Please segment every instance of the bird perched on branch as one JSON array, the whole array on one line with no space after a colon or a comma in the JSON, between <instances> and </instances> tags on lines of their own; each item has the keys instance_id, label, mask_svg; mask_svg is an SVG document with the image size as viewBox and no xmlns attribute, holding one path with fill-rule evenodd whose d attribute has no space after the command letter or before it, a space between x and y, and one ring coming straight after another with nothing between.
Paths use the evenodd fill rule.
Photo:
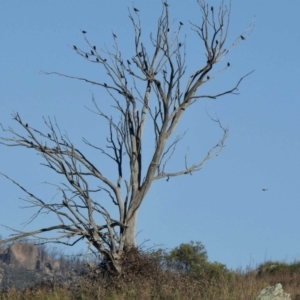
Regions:
<instances>
[{"instance_id":1,"label":"bird perched on branch","mask_svg":"<svg viewBox=\"0 0 300 300\"><path fill-rule=\"evenodd\" d=\"M74 44L73 47L76 51L77 49L77 48Z\"/></svg>"},{"instance_id":2,"label":"bird perched on branch","mask_svg":"<svg viewBox=\"0 0 300 300\"><path fill-rule=\"evenodd\" d=\"M241 35L242 36L240 36L242 40L245 40L245 37Z\"/></svg>"},{"instance_id":3,"label":"bird perched on branch","mask_svg":"<svg viewBox=\"0 0 300 300\"><path fill-rule=\"evenodd\" d=\"M139 12L140 11L136 8L133 8L135 12Z\"/></svg>"},{"instance_id":4,"label":"bird perched on branch","mask_svg":"<svg viewBox=\"0 0 300 300\"><path fill-rule=\"evenodd\" d=\"M183 22L179 22L179 23L181 26L185 24L181 23Z\"/></svg>"},{"instance_id":5,"label":"bird perched on branch","mask_svg":"<svg viewBox=\"0 0 300 300\"><path fill-rule=\"evenodd\" d=\"M227 64L228 68L230 65L229 61Z\"/></svg>"},{"instance_id":6,"label":"bird perched on branch","mask_svg":"<svg viewBox=\"0 0 300 300\"><path fill-rule=\"evenodd\" d=\"M82 30L82 33L84 34L88 33L86 31Z\"/></svg>"}]
</instances>

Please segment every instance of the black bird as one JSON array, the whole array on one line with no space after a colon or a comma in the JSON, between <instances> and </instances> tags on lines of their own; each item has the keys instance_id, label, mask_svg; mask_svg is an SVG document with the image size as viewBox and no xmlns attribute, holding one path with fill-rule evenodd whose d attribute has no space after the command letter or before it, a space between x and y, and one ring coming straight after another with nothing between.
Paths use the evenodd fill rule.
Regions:
<instances>
[{"instance_id":1,"label":"black bird","mask_svg":"<svg viewBox=\"0 0 300 300\"><path fill-rule=\"evenodd\" d=\"M116 38L117 38L116 34L113 33L113 37Z\"/></svg>"},{"instance_id":2,"label":"black bird","mask_svg":"<svg viewBox=\"0 0 300 300\"><path fill-rule=\"evenodd\" d=\"M93 46L93 48L96 52L96 46Z\"/></svg>"},{"instance_id":3,"label":"black bird","mask_svg":"<svg viewBox=\"0 0 300 300\"><path fill-rule=\"evenodd\" d=\"M108 84L104 83L104 86L107 87L107 85Z\"/></svg>"},{"instance_id":4,"label":"black bird","mask_svg":"<svg viewBox=\"0 0 300 300\"><path fill-rule=\"evenodd\" d=\"M214 6L211 6L211 10L212 12L214 8L212 7Z\"/></svg>"},{"instance_id":5,"label":"black bird","mask_svg":"<svg viewBox=\"0 0 300 300\"><path fill-rule=\"evenodd\" d=\"M131 64L129 60L127 60L128 65L130 65Z\"/></svg>"},{"instance_id":6,"label":"black bird","mask_svg":"<svg viewBox=\"0 0 300 300\"><path fill-rule=\"evenodd\" d=\"M33 146L33 142L32 141L30 142L31 146Z\"/></svg>"},{"instance_id":7,"label":"black bird","mask_svg":"<svg viewBox=\"0 0 300 300\"><path fill-rule=\"evenodd\" d=\"M245 40L245 37L241 35L242 36L240 36L242 40Z\"/></svg>"},{"instance_id":8,"label":"black bird","mask_svg":"<svg viewBox=\"0 0 300 300\"><path fill-rule=\"evenodd\" d=\"M51 136L52 135L48 134L48 137L51 138Z\"/></svg>"},{"instance_id":9,"label":"black bird","mask_svg":"<svg viewBox=\"0 0 300 300\"><path fill-rule=\"evenodd\" d=\"M99 62L99 60L100 59L96 58L96 61Z\"/></svg>"},{"instance_id":10,"label":"black bird","mask_svg":"<svg viewBox=\"0 0 300 300\"><path fill-rule=\"evenodd\" d=\"M91 54L94 55L94 53L91 49Z\"/></svg>"},{"instance_id":11,"label":"black bird","mask_svg":"<svg viewBox=\"0 0 300 300\"><path fill-rule=\"evenodd\" d=\"M102 60L105 62L108 60L106 59Z\"/></svg>"},{"instance_id":12,"label":"black bird","mask_svg":"<svg viewBox=\"0 0 300 300\"><path fill-rule=\"evenodd\" d=\"M168 6L168 5L165 1L164 4L167 8Z\"/></svg>"},{"instance_id":13,"label":"black bird","mask_svg":"<svg viewBox=\"0 0 300 300\"><path fill-rule=\"evenodd\" d=\"M178 44L180 48L182 45L181 43Z\"/></svg>"},{"instance_id":14,"label":"black bird","mask_svg":"<svg viewBox=\"0 0 300 300\"><path fill-rule=\"evenodd\" d=\"M207 76L207 80L211 79L209 78L211 77Z\"/></svg>"},{"instance_id":15,"label":"black bird","mask_svg":"<svg viewBox=\"0 0 300 300\"><path fill-rule=\"evenodd\" d=\"M168 28L167 31L168 32L171 30Z\"/></svg>"},{"instance_id":16,"label":"black bird","mask_svg":"<svg viewBox=\"0 0 300 300\"><path fill-rule=\"evenodd\" d=\"M218 40L216 40L216 44L218 44Z\"/></svg>"},{"instance_id":17,"label":"black bird","mask_svg":"<svg viewBox=\"0 0 300 300\"><path fill-rule=\"evenodd\" d=\"M26 122L25 126L28 127L28 124Z\"/></svg>"},{"instance_id":18,"label":"black bird","mask_svg":"<svg viewBox=\"0 0 300 300\"><path fill-rule=\"evenodd\" d=\"M73 47L76 51L77 49L77 48L74 44Z\"/></svg>"},{"instance_id":19,"label":"black bird","mask_svg":"<svg viewBox=\"0 0 300 300\"><path fill-rule=\"evenodd\" d=\"M139 12L140 11L136 8L133 8L135 12Z\"/></svg>"},{"instance_id":20,"label":"black bird","mask_svg":"<svg viewBox=\"0 0 300 300\"><path fill-rule=\"evenodd\" d=\"M82 30L82 33L84 34L88 33L86 31Z\"/></svg>"},{"instance_id":21,"label":"black bird","mask_svg":"<svg viewBox=\"0 0 300 300\"><path fill-rule=\"evenodd\" d=\"M87 53L86 55L85 53L85 57L88 59L89 58Z\"/></svg>"},{"instance_id":22,"label":"black bird","mask_svg":"<svg viewBox=\"0 0 300 300\"><path fill-rule=\"evenodd\" d=\"M183 22L179 22L179 23L181 26L185 24L181 23Z\"/></svg>"},{"instance_id":23,"label":"black bird","mask_svg":"<svg viewBox=\"0 0 300 300\"><path fill-rule=\"evenodd\" d=\"M228 68L230 65L229 61L227 64Z\"/></svg>"}]
</instances>

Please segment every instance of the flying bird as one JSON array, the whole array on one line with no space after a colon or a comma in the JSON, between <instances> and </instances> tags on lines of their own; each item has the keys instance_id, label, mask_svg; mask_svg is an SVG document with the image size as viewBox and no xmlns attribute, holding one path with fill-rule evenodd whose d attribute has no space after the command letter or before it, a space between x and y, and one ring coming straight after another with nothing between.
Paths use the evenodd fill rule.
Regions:
<instances>
[{"instance_id":1,"label":"flying bird","mask_svg":"<svg viewBox=\"0 0 300 300\"><path fill-rule=\"evenodd\" d=\"M77 49L77 48L74 44L73 47L76 51Z\"/></svg>"},{"instance_id":2,"label":"flying bird","mask_svg":"<svg viewBox=\"0 0 300 300\"><path fill-rule=\"evenodd\" d=\"M245 40L245 37L241 35L242 36L240 36L242 40Z\"/></svg>"},{"instance_id":3,"label":"flying bird","mask_svg":"<svg viewBox=\"0 0 300 300\"><path fill-rule=\"evenodd\" d=\"M136 8L133 8L135 12L139 12L140 11Z\"/></svg>"},{"instance_id":4,"label":"flying bird","mask_svg":"<svg viewBox=\"0 0 300 300\"><path fill-rule=\"evenodd\" d=\"M86 31L82 30L82 33L84 34L88 33Z\"/></svg>"}]
</instances>

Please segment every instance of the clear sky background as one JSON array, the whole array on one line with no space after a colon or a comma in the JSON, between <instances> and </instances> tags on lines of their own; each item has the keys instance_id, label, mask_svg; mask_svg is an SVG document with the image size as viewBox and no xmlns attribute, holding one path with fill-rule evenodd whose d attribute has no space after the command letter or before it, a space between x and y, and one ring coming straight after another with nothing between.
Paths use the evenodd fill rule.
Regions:
<instances>
[{"instance_id":1,"label":"clear sky background","mask_svg":"<svg viewBox=\"0 0 300 300\"><path fill-rule=\"evenodd\" d=\"M239 96L230 95L216 100L202 100L186 113L177 131L178 135L188 129L173 167L183 167L181 159L189 148L189 162L195 161L220 139L222 131L208 118L206 111L213 116L217 115L223 125L229 127L229 138L221 155L207 163L199 173L154 183L140 210L138 226L138 243L149 240L145 246L159 245L170 249L184 242L201 241L207 249L209 260L224 263L230 268L244 267L249 264L255 265L269 259L291 261L300 259L300 106L299 102L300 88L299 78L300 62L299 10L300 4L298 0L281 1L267 0L232 0L232 13L228 41L228 45L246 29L255 17L255 29L250 37L234 49L220 67L230 60L231 66L227 71L220 74L205 87L205 91L215 93L234 86L239 78L254 69L254 73L241 84ZM156 30L156 22L161 10L160 0L131 1L127 0L75 1L12 1L1 2L0 19L1 36L0 75L0 123L20 131L20 127L11 118L12 112L18 112L24 121L37 128L45 128L42 117L56 117L61 129L67 131L70 138L78 149L87 149L82 142L82 136L98 143L105 142L107 128L102 121L88 111L84 106L92 107L91 92L95 94L99 104L109 101L103 90L88 84L56 76L39 75L40 70L58 72L103 81L107 80L99 66L90 63L72 51L72 44L87 49L80 30L86 30L88 39L99 48L113 45L112 30L116 33L120 47L128 57L132 57L134 36L127 9L133 5L139 9L145 33L143 40L148 40L148 32ZM5 173L39 195L51 200L54 192L40 182L61 182L59 178L40 165L41 159L32 151L21 148L0 146L0 171ZM205 60L203 49L199 45L196 34L191 31L188 21L199 22L200 11L195 0L170 1L170 14L176 25L180 21L184 22L183 35L187 34L187 70L189 74ZM0 177L1 200L0 223L20 229L33 211L20 209L23 204L18 198L25 195L4 178ZM46 215L24 228L28 230L55 223L55 218ZM87 150L90 160L106 164L95 152ZM107 175L114 174L107 163ZM219 1L208 1L209 5L217 5ZM4 229L0 229L2 236L9 235Z\"/></svg>"}]
</instances>

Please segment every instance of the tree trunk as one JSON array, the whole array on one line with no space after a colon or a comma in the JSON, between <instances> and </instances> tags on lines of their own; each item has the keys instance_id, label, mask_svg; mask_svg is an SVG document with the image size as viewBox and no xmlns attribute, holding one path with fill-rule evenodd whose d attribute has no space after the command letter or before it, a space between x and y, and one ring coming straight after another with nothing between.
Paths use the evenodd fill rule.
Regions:
<instances>
[{"instance_id":1,"label":"tree trunk","mask_svg":"<svg viewBox=\"0 0 300 300\"><path fill-rule=\"evenodd\" d=\"M125 229L124 238L124 250L127 250L133 247L136 247L135 234L136 230L137 218L137 209L133 214L131 218L126 222L127 228Z\"/></svg>"}]
</instances>

